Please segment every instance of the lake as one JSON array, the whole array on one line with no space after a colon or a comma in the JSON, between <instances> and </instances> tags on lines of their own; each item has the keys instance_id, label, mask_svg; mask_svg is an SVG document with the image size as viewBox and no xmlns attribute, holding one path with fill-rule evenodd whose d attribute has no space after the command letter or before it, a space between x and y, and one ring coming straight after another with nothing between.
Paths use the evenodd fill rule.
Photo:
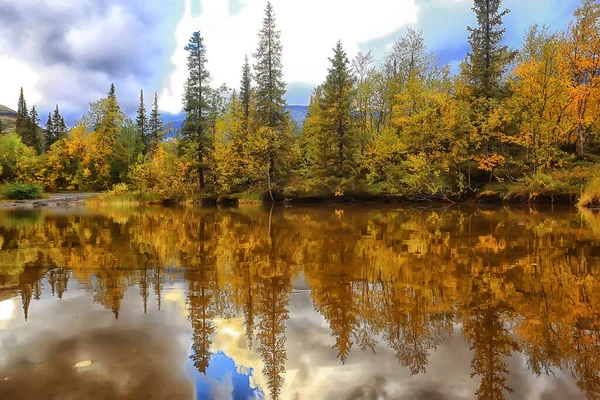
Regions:
<instances>
[{"instance_id":1,"label":"lake","mask_svg":"<svg viewBox=\"0 0 600 400\"><path fill-rule=\"evenodd\" d=\"M358 205L338 206L212 209L128 208L99 208L85 207L0 211L0 399L310 399L580 399L600 397L600 216L569 209L554 209L399 206L378 207Z\"/></svg>"}]
</instances>

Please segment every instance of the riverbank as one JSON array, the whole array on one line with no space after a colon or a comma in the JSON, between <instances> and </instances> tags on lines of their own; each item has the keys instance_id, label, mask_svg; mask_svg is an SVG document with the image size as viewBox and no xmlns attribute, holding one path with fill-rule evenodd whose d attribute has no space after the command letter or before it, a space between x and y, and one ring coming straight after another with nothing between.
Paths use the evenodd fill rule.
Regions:
<instances>
[{"instance_id":1,"label":"riverbank","mask_svg":"<svg viewBox=\"0 0 600 400\"><path fill-rule=\"evenodd\" d=\"M8 200L0 201L0 209L30 208L49 207L83 206L90 197L100 196L96 193L54 193L52 194L47 194L45 198L30 200Z\"/></svg>"},{"instance_id":2,"label":"riverbank","mask_svg":"<svg viewBox=\"0 0 600 400\"><path fill-rule=\"evenodd\" d=\"M209 194L199 195L192 198L179 200L163 200L150 196L141 198L132 193L118 195L97 193L50 193L41 199L29 200L8 200L0 201L0 209L77 206L88 205L145 206L191 206L212 207L216 206L225 207L238 207L259 206L272 203L267 194L263 195L255 194L251 196L229 195L218 196ZM573 206L577 204L580 195L572 194L542 194L535 196L518 196L508 197L502 193L487 190L464 198L387 196L364 194L348 194L341 196L313 196L286 198L277 194L275 204L296 205L348 204L476 204L484 206L509 204L516 205L551 204Z\"/></svg>"}]
</instances>

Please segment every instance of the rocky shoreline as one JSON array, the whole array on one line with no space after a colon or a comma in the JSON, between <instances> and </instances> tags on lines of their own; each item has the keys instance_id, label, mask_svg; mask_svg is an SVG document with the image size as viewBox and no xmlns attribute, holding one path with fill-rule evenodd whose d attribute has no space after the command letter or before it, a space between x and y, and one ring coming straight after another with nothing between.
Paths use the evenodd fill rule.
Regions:
<instances>
[{"instance_id":1,"label":"rocky shoreline","mask_svg":"<svg viewBox=\"0 0 600 400\"><path fill-rule=\"evenodd\" d=\"M32 200L19 200L0 202L0 209L26 208L49 207L75 206L84 205L87 197L90 196L80 195L69 195L63 196L57 195L53 195L48 198Z\"/></svg>"}]
</instances>

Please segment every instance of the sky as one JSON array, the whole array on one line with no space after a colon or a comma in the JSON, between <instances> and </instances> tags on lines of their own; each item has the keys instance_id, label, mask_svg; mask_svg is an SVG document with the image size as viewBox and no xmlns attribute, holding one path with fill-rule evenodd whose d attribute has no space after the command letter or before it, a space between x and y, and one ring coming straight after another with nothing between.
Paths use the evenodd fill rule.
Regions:
<instances>
[{"instance_id":1,"label":"sky","mask_svg":"<svg viewBox=\"0 0 600 400\"><path fill-rule=\"evenodd\" d=\"M36 105L45 123L45 116L58 103L69 124L86 112L88 104L106 95L111 82L115 83L120 104L127 114L134 115L142 88L149 101L155 91L159 96L159 106L164 115L180 113L183 85L187 75L184 47L193 32L199 30L205 40L213 86L224 84L237 89L241 75L241 67L245 54L252 59L267 0L0 0L0 103L16 110L19 90L23 86L28 106ZM283 73L288 86L286 101L292 105L307 105L313 88L325 79L329 58L337 40L341 40L350 59L360 51L372 51L376 65L381 61L397 39L406 33L407 26L422 31L428 47L455 71L469 49L466 26L475 24L471 0L272 0L283 45ZM547 25L557 30L566 28L580 0L504 0L503 6L512 11L504 20L506 28L505 43L518 49L525 32L532 23Z\"/></svg>"}]
</instances>

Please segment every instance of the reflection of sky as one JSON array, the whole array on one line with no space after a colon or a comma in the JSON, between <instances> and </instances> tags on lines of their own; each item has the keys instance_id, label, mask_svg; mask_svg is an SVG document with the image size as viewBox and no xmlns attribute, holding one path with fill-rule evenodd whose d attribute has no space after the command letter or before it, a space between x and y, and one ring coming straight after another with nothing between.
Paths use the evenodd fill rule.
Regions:
<instances>
[{"instance_id":1,"label":"reflection of sky","mask_svg":"<svg viewBox=\"0 0 600 400\"><path fill-rule=\"evenodd\" d=\"M0 398L23 398L2 396L7 384L37 395L24 398L46 398L49 388L58 387L71 395L78 390L96 390L96 394L108 393L106 388L114 388L114 399L142 398L147 395L153 398L202 399L256 399L269 398L267 380L263 372L264 366L256 341L251 350L246 338L243 318L213 319L216 329L210 349L212 355L206 374L200 374L188 358L192 333L187 316L185 301L185 284L179 280L165 286L161 311L154 298L149 299L148 314L143 314L142 300L136 287L128 288L123 299L119 320L115 320L111 311L93 302L93 295L86 292L72 279L62 301L52 296L46 281L41 301L31 300L28 322L24 321L21 301L17 298L0 303L0 377L11 376L9 382L0 381ZM290 296L290 318L286 323L286 370L280 398L285 400L354 399L473 399L481 377L470 377L473 353L464 339L460 325L455 325L453 335L444 335L444 344L428 354L427 373L413 376L398 360L383 338L377 337L378 344L375 351L362 351L355 344L345 366L336 357L335 341L326 320L314 307L306 281L301 274L294 282L295 291ZM554 374L535 376L529 371L526 358L518 353L506 359L509 372L507 385L516 391L506 394L506 399L555 400L576 400L584 398L567 372L554 369ZM94 362L88 371L74 371L71 367L74 363L88 359ZM10 364L19 367L11 371Z\"/></svg>"},{"instance_id":2,"label":"reflection of sky","mask_svg":"<svg viewBox=\"0 0 600 400\"><path fill-rule=\"evenodd\" d=\"M263 391L259 388L252 388L250 380L253 370L251 369L237 368L233 359L232 359L220 351L211 356L208 368L205 374L200 373L195 367L191 359L188 363L188 369L193 377L196 384L197 399L216 399L225 398L234 400L263 399L264 395Z\"/></svg>"}]
</instances>

